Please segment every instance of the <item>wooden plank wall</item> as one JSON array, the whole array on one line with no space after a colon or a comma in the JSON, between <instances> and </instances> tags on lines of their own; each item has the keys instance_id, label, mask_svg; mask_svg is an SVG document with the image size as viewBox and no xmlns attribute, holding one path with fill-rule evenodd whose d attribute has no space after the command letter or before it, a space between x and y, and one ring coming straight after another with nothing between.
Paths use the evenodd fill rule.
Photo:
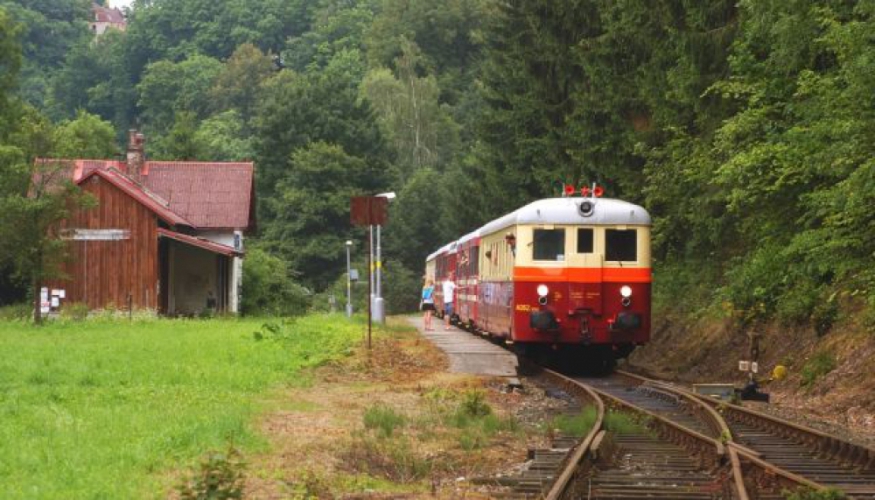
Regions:
<instances>
[{"instance_id":1,"label":"wooden plank wall","mask_svg":"<svg viewBox=\"0 0 875 500\"><path fill-rule=\"evenodd\" d=\"M154 213L105 180L96 175L82 184L81 188L97 197L98 206L89 210L77 210L66 224L69 229L126 229L130 231L130 239L117 241L70 241L70 257L64 268L69 280L56 281L47 285L53 288L65 288L67 296L64 303L78 302L87 304L90 309L113 307L126 310L129 293L135 309L143 308L156 309L158 304L158 259L157 219Z\"/></svg>"}]
</instances>

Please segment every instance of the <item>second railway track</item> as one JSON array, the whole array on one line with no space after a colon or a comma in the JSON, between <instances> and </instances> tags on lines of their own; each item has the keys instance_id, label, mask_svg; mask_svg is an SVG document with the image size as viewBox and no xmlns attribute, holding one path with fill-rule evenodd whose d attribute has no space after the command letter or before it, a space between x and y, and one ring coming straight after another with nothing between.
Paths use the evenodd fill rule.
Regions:
<instances>
[{"instance_id":1,"label":"second railway track","mask_svg":"<svg viewBox=\"0 0 875 500\"><path fill-rule=\"evenodd\" d=\"M800 489L837 489L850 499L875 500L875 451L776 418L739 407L701 399L682 388L621 372L606 378L569 378L545 369L545 376L579 398L583 404L596 406L598 416L587 436L570 452L555 473L547 473L554 481L551 489L542 492L542 497L552 499L569 498L625 500L640 499L783 499L790 492ZM634 414L642 426L627 429L610 429L610 411Z\"/></svg>"}]
</instances>

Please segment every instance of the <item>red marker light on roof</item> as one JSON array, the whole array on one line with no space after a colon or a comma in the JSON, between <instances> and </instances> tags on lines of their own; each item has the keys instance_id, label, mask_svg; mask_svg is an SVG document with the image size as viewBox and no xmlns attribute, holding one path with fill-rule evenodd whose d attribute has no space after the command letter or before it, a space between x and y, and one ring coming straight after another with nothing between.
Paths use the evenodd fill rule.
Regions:
<instances>
[{"instance_id":1,"label":"red marker light on roof","mask_svg":"<svg viewBox=\"0 0 875 500\"><path fill-rule=\"evenodd\" d=\"M590 194L590 188L586 186L585 186L581 188L580 192L582 197L588 197Z\"/></svg>"},{"instance_id":2,"label":"red marker light on roof","mask_svg":"<svg viewBox=\"0 0 875 500\"><path fill-rule=\"evenodd\" d=\"M575 192L576 190L574 186L566 184L565 186L564 184L564 195L567 196L572 196Z\"/></svg>"},{"instance_id":3,"label":"red marker light on roof","mask_svg":"<svg viewBox=\"0 0 875 500\"><path fill-rule=\"evenodd\" d=\"M600 186L596 186L593 191L593 193L595 197L599 197L603 196L604 192L604 189Z\"/></svg>"}]
</instances>

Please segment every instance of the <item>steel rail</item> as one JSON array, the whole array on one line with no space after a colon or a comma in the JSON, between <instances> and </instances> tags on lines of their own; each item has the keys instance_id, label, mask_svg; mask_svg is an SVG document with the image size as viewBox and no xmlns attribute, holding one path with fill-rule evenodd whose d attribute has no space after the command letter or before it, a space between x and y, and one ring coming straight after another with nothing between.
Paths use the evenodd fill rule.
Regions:
<instances>
[{"instance_id":1,"label":"steel rail","mask_svg":"<svg viewBox=\"0 0 875 500\"><path fill-rule=\"evenodd\" d=\"M590 450L598 435L602 430L604 424L605 406L603 401L596 392L590 388L554 371L544 368L543 374L555 384L561 386L571 393L588 400L596 407L596 419L590 432L576 447L573 453L569 455L562 473L558 476L553 485L544 497L547 500L558 500L565 497L566 493L576 478L586 455Z\"/></svg>"},{"instance_id":2,"label":"steel rail","mask_svg":"<svg viewBox=\"0 0 875 500\"><path fill-rule=\"evenodd\" d=\"M851 465L863 471L875 471L875 450L836 437L811 428L781 419L770 415L729 403L721 403L709 400L699 395L693 395L713 407L719 407L721 411L729 415L731 419L743 422L754 422L764 424L770 429L774 430L784 437L791 438L807 445L823 456L835 461Z\"/></svg>"},{"instance_id":3,"label":"steel rail","mask_svg":"<svg viewBox=\"0 0 875 500\"><path fill-rule=\"evenodd\" d=\"M648 419L648 426L654 429L667 441L676 443L698 458L700 467L714 470L730 462L734 474L729 488L732 496L738 500L749 500L748 496L740 474L741 467L736 450L727 448L720 440L689 429L660 415L630 403L582 382L541 367L541 373L550 383L558 386L581 399L589 402L597 408L597 418L590 431L567 457L563 469L543 498L550 500L557 500L574 497L573 488L583 474L589 470L586 466L586 460L605 436L604 419L607 405L641 415ZM719 414L709 408L702 413L718 416L712 427L721 430ZM706 406L695 400L691 401L696 405Z\"/></svg>"},{"instance_id":4,"label":"steel rail","mask_svg":"<svg viewBox=\"0 0 875 500\"><path fill-rule=\"evenodd\" d=\"M622 376L656 385L674 393L698 400L705 406L715 412L719 412L731 420L748 424L764 431L802 444L822 457L837 463L854 466L858 471L875 472L875 450L860 446L807 427L730 403L720 402L692 392L685 388L618 370L618 373ZM839 485L833 485L814 480L787 469L764 458L762 454L751 448L735 442L735 437L730 430L727 443L730 453L736 455L741 465L751 466L757 469L748 473L753 483L757 486L770 482L782 487L822 490L832 487L843 489L850 495L854 495L856 488ZM872 489L865 489L864 494L869 495L875 493L875 484Z\"/></svg>"},{"instance_id":5,"label":"steel rail","mask_svg":"<svg viewBox=\"0 0 875 500\"><path fill-rule=\"evenodd\" d=\"M731 433L728 425L716 410L688 394L679 391L675 391L673 387L660 384L655 381L627 372L616 370L615 375L631 380L638 385L657 388L679 397L686 403L685 407L691 411L711 429L717 437L705 436L691 429L687 428L664 417L640 408L612 395L601 393L605 396L628 406L650 414L654 418L664 422L678 429L682 429L704 442L710 442L722 462L728 460L732 473L733 495L739 500L749 500L750 496L747 491L740 459L736 448L730 448L725 445L731 443Z\"/></svg>"}]
</instances>

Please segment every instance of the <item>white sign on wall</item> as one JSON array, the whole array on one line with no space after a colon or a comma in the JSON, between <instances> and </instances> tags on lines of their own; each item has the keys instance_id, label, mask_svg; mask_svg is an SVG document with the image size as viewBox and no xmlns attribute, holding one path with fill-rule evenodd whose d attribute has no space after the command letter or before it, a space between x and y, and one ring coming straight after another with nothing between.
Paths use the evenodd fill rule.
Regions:
<instances>
[{"instance_id":1,"label":"white sign on wall","mask_svg":"<svg viewBox=\"0 0 875 500\"><path fill-rule=\"evenodd\" d=\"M72 229L66 231L62 238L77 241L117 241L130 239L130 231L126 229Z\"/></svg>"}]
</instances>

